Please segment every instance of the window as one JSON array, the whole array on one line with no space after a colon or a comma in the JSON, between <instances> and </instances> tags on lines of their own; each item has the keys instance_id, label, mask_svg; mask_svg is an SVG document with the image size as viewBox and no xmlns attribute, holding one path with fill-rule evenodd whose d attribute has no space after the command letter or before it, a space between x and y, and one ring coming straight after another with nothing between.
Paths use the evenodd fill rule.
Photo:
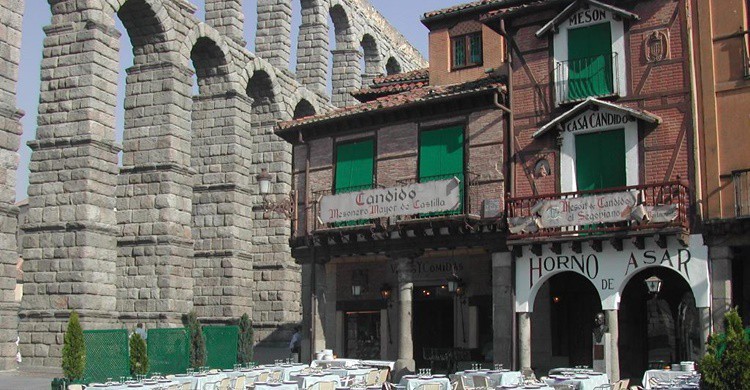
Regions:
<instances>
[{"instance_id":1,"label":"window","mask_svg":"<svg viewBox=\"0 0 750 390\"><path fill-rule=\"evenodd\" d=\"M612 44L610 23L609 22L581 28L568 29L568 82L567 100L581 100L591 96L604 96L613 94L613 65Z\"/></svg>"},{"instance_id":2,"label":"window","mask_svg":"<svg viewBox=\"0 0 750 390\"><path fill-rule=\"evenodd\" d=\"M374 182L374 144L373 140L365 140L339 144L336 148L336 159L334 183L334 193L339 194L371 189ZM358 220L333 224L337 227L344 226L362 225L368 222L365 220Z\"/></svg>"},{"instance_id":3,"label":"window","mask_svg":"<svg viewBox=\"0 0 750 390\"><path fill-rule=\"evenodd\" d=\"M460 180L462 187L464 182L464 145L463 147L464 136L462 127L452 127L443 129L424 131L420 134L419 159L419 182L425 182L449 179L455 176ZM462 202L458 209L445 213L438 214L457 214L463 212L463 207ZM461 192L461 198L463 198L463 189Z\"/></svg>"},{"instance_id":4,"label":"window","mask_svg":"<svg viewBox=\"0 0 750 390\"><path fill-rule=\"evenodd\" d=\"M481 33L474 33L451 38L452 46L452 68L455 69L482 65L483 60L482 51L482 42Z\"/></svg>"}]
</instances>

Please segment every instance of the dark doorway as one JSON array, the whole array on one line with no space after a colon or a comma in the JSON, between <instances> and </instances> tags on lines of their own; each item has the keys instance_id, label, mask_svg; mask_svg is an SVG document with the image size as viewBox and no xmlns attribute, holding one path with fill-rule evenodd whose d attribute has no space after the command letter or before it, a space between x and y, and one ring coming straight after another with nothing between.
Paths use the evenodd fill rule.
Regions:
<instances>
[{"instance_id":1,"label":"dark doorway","mask_svg":"<svg viewBox=\"0 0 750 390\"><path fill-rule=\"evenodd\" d=\"M415 363L417 368L430 368L430 362L425 359L424 352L425 348L453 348L454 332L453 320L454 308L454 298L448 294L444 286L429 286L427 287L415 287L413 298L413 327L412 331Z\"/></svg>"},{"instance_id":2,"label":"dark doorway","mask_svg":"<svg viewBox=\"0 0 750 390\"><path fill-rule=\"evenodd\" d=\"M373 311L371 312L347 312L345 319L345 339L346 353L345 357L356 359L368 359L375 360L380 359L380 311Z\"/></svg>"},{"instance_id":3,"label":"dark doorway","mask_svg":"<svg viewBox=\"0 0 750 390\"><path fill-rule=\"evenodd\" d=\"M684 360L696 360L687 358L690 354L691 344L693 350L700 346L701 338L694 298L689 285L677 272L665 267L652 267L639 272L628 283L623 290L619 310L619 349L621 378L630 378L631 382L639 383L650 363L654 365L666 365ZM649 293L644 281L654 275L662 280L662 288L656 299Z\"/></svg>"},{"instance_id":4,"label":"dark doorway","mask_svg":"<svg viewBox=\"0 0 750 390\"><path fill-rule=\"evenodd\" d=\"M572 367L582 365L591 367L593 363L593 346L592 333L595 315L601 311L601 302L597 291L590 280L577 273L571 272L564 272L551 277L547 282L548 290L541 288L535 299L532 321L532 338L537 337L541 339L549 337L549 343L531 343L536 347L532 352L532 364L539 374L545 374L550 369L556 367Z\"/></svg>"}]
</instances>

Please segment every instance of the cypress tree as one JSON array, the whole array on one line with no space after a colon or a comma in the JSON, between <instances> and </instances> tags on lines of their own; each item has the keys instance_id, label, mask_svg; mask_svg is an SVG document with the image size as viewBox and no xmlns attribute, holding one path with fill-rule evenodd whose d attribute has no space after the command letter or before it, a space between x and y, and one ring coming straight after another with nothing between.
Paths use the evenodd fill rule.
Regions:
<instances>
[{"instance_id":1,"label":"cypress tree","mask_svg":"<svg viewBox=\"0 0 750 390\"><path fill-rule=\"evenodd\" d=\"M246 313L242 315L239 324L238 351L237 361L241 364L244 364L252 361L253 355L253 331L252 324L247 314Z\"/></svg>"},{"instance_id":2,"label":"cypress tree","mask_svg":"<svg viewBox=\"0 0 750 390\"><path fill-rule=\"evenodd\" d=\"M191 310L187 317L187 325L190 336L190 367L197 368L204 366L206 361L206 346L201 324L198 320L196 312Z\"/></svg>"},{"instance_id":3,"label":"cypress tree","mask_svg":"<svg viewBox=\"0 0 750 390\"><path fill-rule=\"evenodd\" d=\"M70 316L64 338L64 342L62 352L62 367L65 377L72 381L83 378L86 354L82 328L80 324L79 317L77 313L73 311Z\"/></svg>"},{"instance_id":4,"label":"cypress tree","mask_svg":"<svg viewBox=\"0 0 750 390\"><path fill-rule=\"evenodd\" d=\"M711 336L707 345L707 353L700 363L701 379L701 388L716 390L750 389L750 341L742 325L742 320L735 308L725 314L726 333Z\"/></svg>"},{"instance_id":5,"label":"cypress tree","mask_svg":"<svg viewBox=\"0 0 750 390\"><path fill-rule=\"evenodd\" d=\"M149 367L149 362L147 354L147 347L144 339L139 334L135 333L131 335L129 342L130 346L130 370L133 375L143 375L147 374Z\"/></svg>"}]
</instances>

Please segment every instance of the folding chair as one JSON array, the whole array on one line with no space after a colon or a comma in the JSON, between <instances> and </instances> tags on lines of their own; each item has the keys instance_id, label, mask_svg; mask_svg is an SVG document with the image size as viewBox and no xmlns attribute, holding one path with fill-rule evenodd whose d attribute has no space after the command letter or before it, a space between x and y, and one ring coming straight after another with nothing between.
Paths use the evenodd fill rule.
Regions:
<instances>
[{"instance_id":1,"label":"folding chair","mask_svg":"<svg viewBox=\"0 0 750 390\"><path fill-rule=\"evenodd\" d=\"M489 388L487 377L485 376L484 376L477 375L472 377L473 379L474 388L477 389L485 390Z\"/></svg>"},{"instance_id":2,"label":"folding chair","mask_svg":"<svg viewBox=\"0 0 750 390\"><path fill-rule=\"evenodd\" d=\"M630 379L622 379L618 381L614 384L616 385L614 389L617 390L627 390L629 385Z\"/></svg>"},{"instance_id":3,"label":"folding chair","mask_svg":"<svg viewBox=\"0 0 750 390\"><path fill-rule=\"evenodd\" d=\"M231 379L229 378L223 378L219 383L217 390L231 390L230 387Z\"/></svg>"},{"instance_id":4,"label":"folding chair","mask_svg":"<svg viewBox=\"0 0 750 390\"><path fill-rule=\"evenodd\" d=\"M383 368L378 370L378 375L377 384L381 385L388 381L387 380L389 372L389 368Z\"/></svg>"},{"instance_id":5,"label":"folding chair","mask_svg":"<svg viewBox=\"0 0 750 390\"><path fill-rule=\"evenodd\" d=\"M422 384L417 387L416 386L416 390L440 390L440 384L438 383L424 383L426 384Z\"/></svg>"},{"instance_id":6,"label":"folding chair","mask_svg":"<svg viewBox=\"0 0 750 390\"><path fill-rule=\"evenodd\" d=\"M263 372L259 374L257 378L254 382L268 382L269 377L269 373L267 372Z\"/></svg>"},{"instance_id":7,"label":"folding chair","mask_svg":"<svg viewBox=\"0 0 750 390\"><path fill-rule=\"evenodd\" d=\"M372 370L367 374L365 382L365 386L372 386L376 384L377 384L379 373L377 370Z\"/></svg>"},{"instance_id":8,"label":"folding chair","mask_svg":"<svg viewBox=\"0 0 750 390\"><path fill-rule=\"evenodd\" d=\"M456 390L474 390L474 387L469 385L466 380L466 377L462 375L458 375L456 383L457 383Z\"/></svg>"},{"instance_id":9,"label":"folding chair","mask_svg":"<svg viewBox=\"0 0 750 390\"><path fill-rule=\"evenodd\" d=\"M280 382L282 373L281 371L274 371L270 373L269 376L270 381L275 382Z\"/></svg>"},{"instance_id":10,"label":"folding chair","mask_svg":"<svg viewBox=\"0 0 750 390\"><path fill-rule=\"evenodd\" d=\"M550 385L554 390L576 390L575 386L568 384L554 384Z\"/></svg>"},{"instance_id":11,"label":"folding chair","mask_svg":"<svg viewBox=\"0 0 750 390\"><path fill-rule=\"evenodd\" d=\"M235 379L233 386L233 390L245 390L245 381L246 377L241 375Z\"/></svg>"},{"instance_id":12,"label":"folding chair","mask_svg":"<svg viewBox=\"0 0 750 390\"><path fill-rule=\"evenodd\" d=\"M84 389L83 385L79 384L72 384L67 386L67 389L72 390L82 390Z\"/></svg>"},{"instance_id":13,"label":"folding chair","mask_svg":"<svg viewBox=\"0 0 750 390\"><path fill-rule=\"evenodd\" d=\"M181 390L191 390L192 388L192 383L190 382L186 382L181 385Z\"/></svg>"}]
</instances>

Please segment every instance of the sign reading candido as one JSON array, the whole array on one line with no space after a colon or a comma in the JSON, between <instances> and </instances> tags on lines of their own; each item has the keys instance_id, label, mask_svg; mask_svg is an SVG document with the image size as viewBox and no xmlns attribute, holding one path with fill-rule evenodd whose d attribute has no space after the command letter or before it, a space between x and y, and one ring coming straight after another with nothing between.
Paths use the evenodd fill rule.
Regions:
<instances>
[{"instance_id":1,"label":"sign reading candido","mask_svg":"<svg viewBox=\"0 0 750 390\"><path fill-rule=\"evenodd\" d=\"M629 220L633 208L636 204L637 191L622 192L574 198L553 200L546 201L537 206L541 221L541 226L545 228L582 225L594 223L603 223L624 221Z\"/></svg>"},{"instance_id":2,"label":"sign reading candido","mask_svg":"<svg viewBox=\"0 0 750 390\"><path fill-rule=\"evenodd\" d=\"M455 177L451 179L412 184L407 186L367 190L321 197L319 219L324 223L329 223L403 215L410 215L422 213L432 213L457 209L460 203L460 180Z\"/></svg>"}]
</instances>

